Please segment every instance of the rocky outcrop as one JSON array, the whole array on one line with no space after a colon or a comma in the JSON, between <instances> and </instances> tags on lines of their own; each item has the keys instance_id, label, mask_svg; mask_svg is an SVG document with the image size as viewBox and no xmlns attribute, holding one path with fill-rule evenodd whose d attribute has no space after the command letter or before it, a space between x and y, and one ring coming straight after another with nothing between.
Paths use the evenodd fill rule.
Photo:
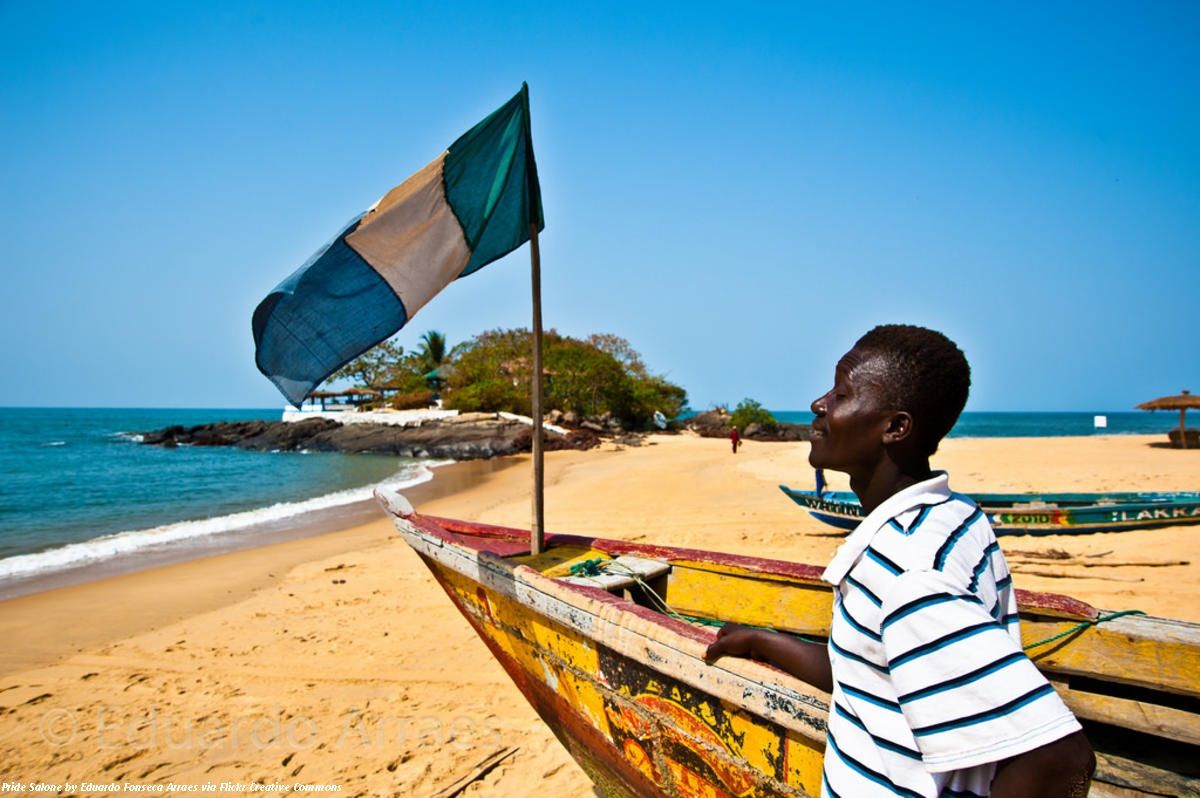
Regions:
<instances>
[{"instance_id":1,"label":"rocky outcrop","mask_svg":"<svg viewBox=\"0 0 1200 798\"><path fill-rule=\"evenodd\" d=\"M479 413L442 420L429 420L410 426L359 423L346 425L332 419L314 418L297 422L263 421L221 422L190 427L175 426L142 434L144 444L154 445L232 446L256 451L314 451L387 454L414 457L466 460L488 458L531 451L532 431L528 424L488 414ZM574 430L565 435L546 434L546 449L588 449L600 443L597 435L589 430Z\"/></svg>"},{"instance_id":2,"label":"rocky outcrop","mask_svg":"<svg viewBox=\"0 0 1200 798\"><path fill-rule=\"evenodd\" d=\"M811 430L810 425L780 422L773 428L768 428L756 423L749 424L741 433L741 438L758 441L808 441ZM731 430L731 414L719 408L695 415L684 422L685 428L694 432L703 437L714 437L729 438Z\"/></svg>"},{"instance_id":3,"label":"rocky outcrop","mask_svg":"<svg viewBox=\"0 0 1200 798\"><path fill-rule=\"evenodd\" d=\"M757 441L776 442L805 441L810 440L811 426L806 424L796 424L785 422L778 422L773 429L761 427L757 424L749 424L742 434L743 438Z\"/></svg>"},{"instance_id":4,"label":"rocky outcrop","mask_svg":"<svg viewBox=\"0 0 1200 798\"><path fill-rule=\"evenodd\" d=\"M572 411L564 412L556 409L550 411L546 418L549 423L569 428L588 430L598 435L619 436L631 431L620 419L611 413L593 416L584 416Z\"/></svg>"},{"instance_id":5,"label":"rocky outcrop","mask_svg":"<svg viewBox=\"0 0 1200 798\"><path fill-rule=\"evenodd\" d=\"M703 412L689 418L684 422L685 428L703 437L729 437L731 429L731 415L721 408Z\"/></svg>"}]
</instances>

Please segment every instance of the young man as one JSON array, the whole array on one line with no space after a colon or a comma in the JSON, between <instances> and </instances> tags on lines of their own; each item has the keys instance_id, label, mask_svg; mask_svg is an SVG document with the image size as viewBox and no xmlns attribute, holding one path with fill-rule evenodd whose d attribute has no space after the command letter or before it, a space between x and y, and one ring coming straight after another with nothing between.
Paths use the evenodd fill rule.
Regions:
<instances>
[{"instance_id":1,"label":"young man","mask_svg":"<svg viewBox=\"0 0 1200 798\"><path fill-rule=\"evenodd\" d=\"M724 626L707 657L744 656L765 661L831 693L822 795L836 798L875 796L1085 797L1095 759L1077 721L1022 650L1012 580L987 519L972 500L949 489L947 474L930 470L929 459L962 412L970 385L969 366L961 351L942 334L914 326L890 325L872 329L838 362L833 389L812 403L811 466L846 472L867 516L842 544L822 577L834 586L834 610L828 647L806 643L793 636L733 625Z\"/></svg>"}]
</instances>

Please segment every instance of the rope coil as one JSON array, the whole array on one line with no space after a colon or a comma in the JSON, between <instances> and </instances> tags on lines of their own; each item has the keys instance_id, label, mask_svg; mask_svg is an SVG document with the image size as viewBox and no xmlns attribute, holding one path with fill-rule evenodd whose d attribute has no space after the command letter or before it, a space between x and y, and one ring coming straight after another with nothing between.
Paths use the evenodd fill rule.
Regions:
<instances>
[{"instance_id":1,"label":"rope coil","mask_svg":"<svg viewBox=\"0 0 1200 798\"><path fill-rule=\"evenodd\" d=\"M570 575L575 576L591 576L593 577L602 575L601 565L604 561L598 557L579 562L570 566L569 571Z\"/></svg>"}]
</instances>

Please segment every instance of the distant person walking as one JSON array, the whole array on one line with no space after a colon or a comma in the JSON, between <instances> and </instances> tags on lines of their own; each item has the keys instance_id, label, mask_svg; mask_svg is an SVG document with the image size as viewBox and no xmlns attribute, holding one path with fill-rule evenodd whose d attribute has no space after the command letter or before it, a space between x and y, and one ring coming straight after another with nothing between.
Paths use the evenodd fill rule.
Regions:
<instances>
[{"instance_id":1,"label":"distant person walking","mask_svg":"<svg viewBox=\"0 0 1200 798\"><path fill-rule=\"evenodd\" d=\"M732 448L732 453L736 455L740 444L740 437L738 429L735 427L731 429L730 437Z\"/></svg>"}]
</instances>

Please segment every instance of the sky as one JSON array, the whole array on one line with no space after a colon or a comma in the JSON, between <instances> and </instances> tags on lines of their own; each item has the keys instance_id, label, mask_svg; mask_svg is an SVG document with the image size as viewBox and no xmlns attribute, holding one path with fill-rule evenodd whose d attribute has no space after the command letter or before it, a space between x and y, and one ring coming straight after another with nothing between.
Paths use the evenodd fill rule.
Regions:
<instances>
[{"instance_id":1,"label":"sky","mask_svg":"<svg viewBox=\"0 0 1200 798\"><path fill-rule=\"evenodd\" d=\"M940 329L960 344L974 368L969 411L1042 410L1119 411L1151 398L1200 387L1200 47L1200 3L832 4L828 3L60 2L0 0L0 340L0 404L11 406L276 407L284 400L255 367L249 317L259 301L347 222L528 83L546 226L541 241L545 325L568 335L611 332L628 339L652 369L686 388L697 410L750 397L773 409L803 409L832 382L834 363L876 323L915 323ZM412 320L397 340L408 348L432 328L456 343L488 328L528 326L531 311L527 246L446 289Z\"/></svg>"}]
</instances>

